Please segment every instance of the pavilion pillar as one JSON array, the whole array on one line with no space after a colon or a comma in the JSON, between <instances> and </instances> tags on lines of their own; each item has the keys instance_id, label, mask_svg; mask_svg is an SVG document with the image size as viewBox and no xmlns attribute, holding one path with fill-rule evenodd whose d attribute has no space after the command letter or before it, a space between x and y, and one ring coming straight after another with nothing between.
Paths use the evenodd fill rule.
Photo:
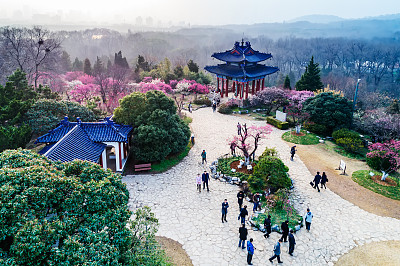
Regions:
<instances>
[{"instance_id":1,"label":"pavilion pillar","mask_svg":"<svg viewBox=\"0 0 400 266\"><path fill-rule=\"evenodd\" d=\"M221 79L221 88L220 93L221 99L224 95L224 79Z\"/></svg>"},{"instance_id":2,"label":"pavilion pillar","mask_svg":"<svg viewBox=\"0 0 400 266\"><path fill-rule=\"evenodd\" d=\"M255 92L255 80L253 80L252 83L252 93L254 96Z\"/></svg>"},{"instance_id":3,"label":"pavilion pillar","mask_svg":"<svg viewBox=\"0 0 400 266\"><path fill-rule=\"evenodd\" d=\"M107 168L107 148L105 148L102 153L101 156L102 164L101 162L102 168L106 170Z\"/></svg>"},{"instance_id":4,"label":"pavilion pillar","mask_svg":"<svg viewBox=\"0 0 400 266\"><path fill-rule=\"evenodd\" d=\"M227 78L226 80L226 85L225 92L225 96L228 97L229 84L229 80Z\"/></svg>"},{"instance_id":5,"label":"pavilion pillar","mask_svg":"<svg viewBox=\"0 0 400 266\"><path fill-rule=\"evenodd\" d=\"M257 83L256 91L258 92L260 89L260 81L258 78Z\"/></svg>"},{"instance_id":6,"label":"pavilion pillar","mask_svg":"<svg viewBox=\"0 0 400 266\"><path fill-rule=\"evenodd\" d=\"M237 96L237 88L236 81L233 81L232 90L235 96Z\"/></svg>"},{"instance_id":7,"label":"pavilion pillar","mask_svg":"<svg viewBox=\"0 0 400 266\"><path fill-rule=\"evenodd\" d=\"M265 80L265 78L263 78L262 81L262 85L261 90L264 90Z\"/></svg>"},{"instance_id":8,"label":"pavilion pillar","mask_svg":"<svg viewBox=\"0 0 400 266\"><path fill-rule=\"evenodd\" d=\"M219 79L217 76L217 83L216 92L220 91L219 90Z\"/></svg>"},{"instance_id":9,"label":"pavilion pillar","mask_svg":"<svg viewBox=\"0 0 400 266\"><path fill-rule=\"evenodd\" d=\"M246 92L245 99L248 99L249 83L247 80L246 85Z\"/></svg>"},{"instance_id":10,"label":"pavilion pillar","mask_svg":"<svg viewBox=\"0 0 400 266\"><path fill-rule=\"evenodd\" d=\"M245 86L244 87L244 82L241 82L240 98L241 99L243 99Z\"/></svg>"}]
</instances>

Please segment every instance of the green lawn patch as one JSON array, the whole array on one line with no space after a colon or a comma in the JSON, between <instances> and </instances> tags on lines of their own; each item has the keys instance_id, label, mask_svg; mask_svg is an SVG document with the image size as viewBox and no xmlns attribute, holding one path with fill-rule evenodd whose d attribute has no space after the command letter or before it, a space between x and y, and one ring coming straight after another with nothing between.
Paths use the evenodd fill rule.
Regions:
<instances>
[{"instance_id":1,"label":"green lawn patch","mask_svg":"<svg viewBox=\"0 0 400 266\"><path fill-rule=\"evenodd\" d=\"M285 133L282 135L282 139L288 142L294 143L295 144L308 145L312 145L319 144L319 138L316 137L318 136L312 133L307 133L307 131L303 130L301 130L301 133L306 134L303 136L297 136L292 134L292 131L289 131Z\"/></svg>"},{"instance_id":2,"label":"green lawn patch","mask_svg":"<svg viewBox=\"0 0 400 266\"><path fill-rule=\"evenodd\" d=\"M227 176L236 177L240 178L242 180L247 180L250 175L248 174L243 173L239 172L232 172L231 169L230 165L233 161L242 160L240 159L244 160L244 157L230 157L226 158L222 158L218 159L218 164L217 171L219 171L223 174Z\"/></svg>"},{"instance_id":3,"label":"green lawn patch","mask_svg":"<svg viewBox=\"0 0 400 266\"><path fill-rule=\"evenodd\" d=\"M176 165L184 159L187 155L192 147L192 144L189 142L185 149L180 153L175 155L168 156L167 158L160 162L154 163L152 163L150 172L155 173L153 172L157 173L164 172Z\"/></svg>"},{"instance_id":4,"label":"green lawn patch","mask_svg":"<svg viewBox=\"0 0 400 266\"><path fill-rule=\"evenodd\" d=\"M296 210L293 209L292 213L288 216L286 211L282 209L276 207L274 208L273 208L268 212L263 213L258 215L257 217L252 220L256 223L256 227L258 227L264 223L264 221L268 214L271 215L271 224L272 226L276 224L280 227L282 223L283 222L287 220L289 221L289 228L295 230L295 226L300 225L298 224L302 222L303 218L303 217L298 214Z\"/></svg>"},{"instance_id":5,"label":"green lawn patch","mask_svg":"<svg viewBox=\"0 0 400 266\"><path fill-rule=\"evenodd\" d=\"M400 200L400 181L397 175L396 177L391 176L389 177L397 183L397 186L386 186L378 184L372 180L370 175L368 173L373 172L377 175L383 175L379 172L375 171L364 170L360 170L358 171L353 172L352 177L353 181L354 181L360 185L374 192L382 195L389 198L397 200Z\"/></svg>"},{"instance_id":6,"label":"green lawn patch","mask_svg":"<svg viewBox=\"0 0 400 266\"><path fill-rule=\"evenodd\" d=\"M348 158L353 159L364 161L366 160L366 155L369 151L368 152L368 148L362 148L360 151L360 153L352 153L348 152L342 147L336 144L335 142L331 141L325 141L325 144L324 148L329 151L333 151L343 156Z\"/></svg>"}]
</instances>

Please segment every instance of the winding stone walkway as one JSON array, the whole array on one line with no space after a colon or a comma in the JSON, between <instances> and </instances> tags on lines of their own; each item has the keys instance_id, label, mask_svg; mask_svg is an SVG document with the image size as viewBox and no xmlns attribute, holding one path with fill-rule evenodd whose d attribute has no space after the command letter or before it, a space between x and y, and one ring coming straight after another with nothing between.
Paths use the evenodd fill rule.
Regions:
<instances>
[{"instance_id":1,"label":"winding stone walkway","mask_svg":"<svg viewBox=\"0 0 400 266\"><path fill-rule=\"evenodd\" d=\"M210 184L210 192L196 192L195 177L197 173L202 173L206 168L201 163L200 152L206 149L208 164L230 151L226 141L237 132L236 126L238 122L256 125L265 125L264 121L251 121L241 117L228 116L212 112L210 107L192 112L193 121L191 125L194 131L196 144L181 163L165 173L154 175L127 176L123 178L130 192L130 206L132 210L145 205L150 206L158 219L160 224L158 235L169 237L181 243L195 265L246 265L246 251L238 248L238 229L240 225L237 219L238 209L236 194L239 187L212 180ZM289 146L281 140L282 131L275 129L257 150L260 155L266 146L277 148L280 157L289 168L289 172L295 187L291 194L296 208L303 216L307 207L313 212L314 217L310 233L303 229L295 234L297 244L293 258L287 254L288 245L284 242L281 257L285 265L332 265L342 255L354 247L371 241L400 240L400 221L393 218L381 217L367 212L350 203L327 189L319 193L308 184L315 174L311 174L301 160L297 156L293 162L289 160ZM253 265L270 265L268 259L272 254L273 245L281 235L273 232L269 239L264 239L262 233L249 230L249 237L253 237L256 250L253 259ZM221 223L221 203L226 197L230 205L227 218L229 223Z\"/></svg>"}]
</instances>

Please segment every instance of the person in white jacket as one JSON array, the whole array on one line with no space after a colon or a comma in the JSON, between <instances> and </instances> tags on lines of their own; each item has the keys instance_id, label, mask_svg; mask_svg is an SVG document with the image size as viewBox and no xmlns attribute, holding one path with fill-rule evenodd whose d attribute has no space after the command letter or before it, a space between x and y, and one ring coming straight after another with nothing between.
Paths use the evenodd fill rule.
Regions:
<instances>
[{"instance_id":1,"label":"person in white jacket","mask_svg":"<svg viewBox=\"0 0 400 266\"><path fill-rule=\"evenodd\" d=\"M313 216L313 214L311 212L309 208L307 208L307 212L305 218L306 228L308 232L310 229Z\"/></svg>"}]
</instances>

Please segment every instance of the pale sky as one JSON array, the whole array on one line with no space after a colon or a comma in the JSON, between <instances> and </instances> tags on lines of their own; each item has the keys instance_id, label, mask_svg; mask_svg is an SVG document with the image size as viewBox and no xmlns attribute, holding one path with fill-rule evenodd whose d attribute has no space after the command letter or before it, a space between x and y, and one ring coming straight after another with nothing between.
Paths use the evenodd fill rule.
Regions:
<instances>
[{"instance_id":1,"label":"pale sky","mask_svg":"<svg viewBox=\"0 0 400 266\"><path fill-rule=\"evenodd\" d=\"M327 15L333 15L345 18L359 18L371 16L400 13L400 0L277 0L273 1L269 0L143 0L115 0L109 1L95 0L0 0L1 19L8 18L31 18L34 13L53 15L58 15L65 21L88 20L87 18L98 23L135 22L137 17L141 16L145 21L146 17L152 17L156 24L158 20L166 23L170 21L174 23L184 21L193 25L248 24L270 22L282 22L306 15L318 14Z\"/></svg>"}]
</instances>

